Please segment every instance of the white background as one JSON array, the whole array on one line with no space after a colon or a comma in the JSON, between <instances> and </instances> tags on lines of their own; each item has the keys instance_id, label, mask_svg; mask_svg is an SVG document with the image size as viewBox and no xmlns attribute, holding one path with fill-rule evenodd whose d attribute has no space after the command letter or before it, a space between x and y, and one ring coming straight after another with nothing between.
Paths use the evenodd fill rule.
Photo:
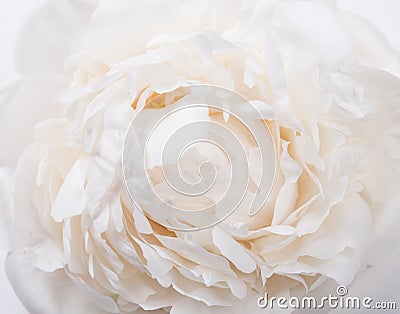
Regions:
<instances>
[{"instance_id":1,"label":"white background","mask_svg":"<svg viewBox=\"0 0 400 314\"><path fill-rule=\"evenodd\" d=\"M13 49L18 31L24 20L34 8L42 2L41 0L0 0L0 58L1 62L0 75L0 87L11 81L15 78L13 63ZM337 0L339 7L356 13L367 19L379 29L388 39L391 44L400 52L400 38L399 34L400 24L399 20L400 6L400 0ZM377 267L373 273L363 275L367 281L363 280L364 283L369 282L382 290L381 294L383 302L388 296L384 290L391 290L399 277L398 270L398 266L399 260L398 255L394 255L385 262L381 267ZM3 262L6 252L0 251L0 312L11 314L20 314L27 313L15 295L6 278L4 271ZM370 291L371 287L358 287L356 285L351 288L361 291ZM392 273L392 283L388 278L387 273Z\"/></svg>"}]
</instances>

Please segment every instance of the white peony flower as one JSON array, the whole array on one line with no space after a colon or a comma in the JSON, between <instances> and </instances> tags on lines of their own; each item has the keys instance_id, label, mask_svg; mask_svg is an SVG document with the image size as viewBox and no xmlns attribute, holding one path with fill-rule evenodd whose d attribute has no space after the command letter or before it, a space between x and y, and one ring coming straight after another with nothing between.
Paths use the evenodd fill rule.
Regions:
<instances>
[{"instance_id":1,"label":"white peony flower","mask_svg":"<svg viewBox=\"0 0 400 314\"><path fill-rule=\"evenodd\" d=\"M258 1L163 1L159 0L71 1L47 1L27 23L19 39L17 61L21 79L3 92L0 120L0 164L14 171L12 201L6 198L10 185L2 175L1 205L13 219L6 269L14 290L31 313L131 313L150 309L184 314L194 309L200 313L254 313L258 310L257 299L266 291L271 295L286 296L302 286L302 293L318 288L326 281L348 286L360 271L373 264L397 243L393 225L398 218L396 193L399 188L400 61L398 55L372 27L358 17L341 11L330 1L298 1L280 0ZM176 229L153 200L151 191L184 209L196 210L205 204L217 204L226 191L218 189L194 201L189 197L173 198L160 173L162 148L170 136L186 122L217 122L239 139L250 165L248 175L254 184L264 170L276 180L255 187L250 184L243 200L262 191L271 193L256 215L250 215L246 201L222 221L191 232ZM148 174L156 187L154 192L146 188L146 177L128 173L127 188L135 187L147 210L140 210L125 193L123 151L129 126L148 128L176 102L166 97L186 87L199 84L232 91L251 102L265 121L264 140L271 138L259 150L243 131L242 125L228 114L203 108L191 109L166 120L148 147ZM182 156L182 176L189 182L198 183L197 167L205 159L215 166L217 187L229 188L230 164L217 149L199 145ZM136 145L130 145L128 156L134 164L143 157ZM213 132L205 125L196 135L206 138ZM204 223L199 218L182 218L195 227ZM261 150L266 149L270 157L264 165ZM238 110L242 113L250 108L243 105ZM139 115L141 124L134 124Z\"/></svg>"}]
</instances>

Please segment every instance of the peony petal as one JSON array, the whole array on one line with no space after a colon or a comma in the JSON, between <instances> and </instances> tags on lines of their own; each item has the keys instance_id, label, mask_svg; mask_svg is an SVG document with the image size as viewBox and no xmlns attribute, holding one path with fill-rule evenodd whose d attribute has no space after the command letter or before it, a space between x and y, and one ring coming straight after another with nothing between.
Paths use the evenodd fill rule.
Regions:
<instances>
[{"instance_id":1,"label":"peony petal","mask_svg":"<svg viewBox=\"0 0 400 314\"><path fill-rule=\"evenodd\" d=\"M70 1L61 0L56 3L52 1L46 1L25 24L20 33L19 39L17 43L17 67L22 74L35 75L51 74L57 76L65 74L63 65L67 54L66 43L71 40L75 31L83 27L88 21L91 13L95 7L96 0ZM29 54L25 53L29 50Z\"/></svg>"},{"instance_id":2,"label":"peony petal","mask_svg":"<svg viewBox=\"0 0 400 314\"><path fill-rule=\"evenodd\" d=\"M344 61L350 56L351 50L351 43L350 38L344 27L340 23L339 19L335 15L333 11L318 3L297 1L292 3L281 3L277 6L273 23L278 28L277 31L281 38L297 48L296 50L306 50L314 56L319 56L318 60L323 58L325 66L332 68L340 64L346 64ZM315 25L319 25L318 33L315 30ZM325 35L330 33L330 37Z\"/></svg>"},{"instance_id":3,"label":"peony petal","mask_svg":"<svg viewBox=\"0 0 400 314\"><path fill-rule=\"evenodd\" d=\"M230 261L241 271L245 273L249 273L255 270L256 266L255 262L241 245L233 239L224 231L220 227L215 227L212 232L213 236L213 241L220 251L222 255L226 257Z\"/></svg>"},{"instance_id":4,"label":"peony petal","mask_svg":"<svg viewBox=\"0 0 400 314\"><path fill-rule=\"evenodd\" d=\"M43 233L44 231L38 216L38 212L33 202L32 198L26 197L26 195L30 195L35 184L37 173L37 167L40 159L44 154L43 150L38 148L39 147L31 145L27 147L18 164L14 181L15 189L13 197L13 205L14 223L19 231L30 232L39 238Z\"/></svg>"},{"instance_id":5,"label":"peony petal","mask_svg":"<svg viewBox=\"0 0 400 314\"><path fill-rule=\"evenodd\" d=\"M13 95L1 95L0 104L0 143L1 147L7 147L7 149L1 149L0 154L0 163L11 167L15 167L23 150L34 138L34 128L35 124L41 121L59 116L61 110L61 106L57 104L52 94L64 86L64 80L57 78L43 77L37 78L26 78L15 84Z\"/></svg>"},{"instance_id":6,"label":"peony petal","mask_svg":"<svg viewBox=\"0 0 400 314\"><path fill-rule=\"evenodd\" d=\"M185 314L193 310L193 308L196 308L196 311L203 314L211 314L212 312L212 308L204 304L204 303L193 300L187 299L185 299L178 302L172 306L170 314Z\"/></svg>"},{"instance_id":7,"label":"peony petal","mask_svg":"<svg viewBox=\"0 0 400 314\"><path fill-rule=\"evenodd\" d=\"M79 214L82 212L86 205L86 199L84 185L84 170L85 164L84 160L79 159L73 166L65 179L63 184L61 187L54 205L51 212L51 216L56 220L54 221L60 222L66 218L70 218Z\"/></svg>"},{"instance_id":8,"label":"peony petal","mask_svg":"<svg viewBox=\"0 0 400 314\"><path fill-rule=\"evenodd\" d=\"M91 288L82 280L71 275L67 272L68 277L73 281L78 288L80 290L93 302L102 310L108 313L119 313L119 310L117 305L115 301L110 297L105 296L101 294L95 290Z\"/></svg>"},{"instance_id":9,"label":"peony petal","mask_svg":"<svg viewBox=\"0 0 400 314\"><path fill-rule=\"evenodd\" d=\"M81 293L69 279L63 270L58 270L51 273L40 271L31 266L27 257L21 253L10 253L6 260L6 269L7 275L17 295L30 313L40 313L47 314L58 313L62 314L77 313L91 313L95 314L105 313L96 306Z\"/></svg>"},{"instance_id":10,"label":"peony petal","mask_svg":"<svg viewBox=\"0 0 400 314\"><path fill-rule=\"evenodd\" d=\"M54 241L49 239L43 242L32 247L27 248L25 251L26 256L29 258L32 266L46 272L52 272L58 269L64 268L65 263L63 254L63 250Z\"/></svg>"},{"instance_id":11,"label":"peony petal","mask_svg":"<svg viewBox=\"0 0 400 314\"><path fill-rule=\"evenodd\" d=\"M400 74L400 57L399 52L394 49L387 40L373 25L355 13L340 11L338 16L343 23L350 35L359 61L359 64L365 66L384 70L399 76Z\"/></svg>"},{"instance_id":12,"label":"peony petal","mask_svg":"<svg viewBox=\"0 0 400 314\"><path fill-rule=\"evenodd\" d=\"M0 166L0 251L7 251L11 242L11 237L14 232L11 227L12 225L12 195L12 184L13 178L10 169Z\"/></svg>"}]
</instances>

